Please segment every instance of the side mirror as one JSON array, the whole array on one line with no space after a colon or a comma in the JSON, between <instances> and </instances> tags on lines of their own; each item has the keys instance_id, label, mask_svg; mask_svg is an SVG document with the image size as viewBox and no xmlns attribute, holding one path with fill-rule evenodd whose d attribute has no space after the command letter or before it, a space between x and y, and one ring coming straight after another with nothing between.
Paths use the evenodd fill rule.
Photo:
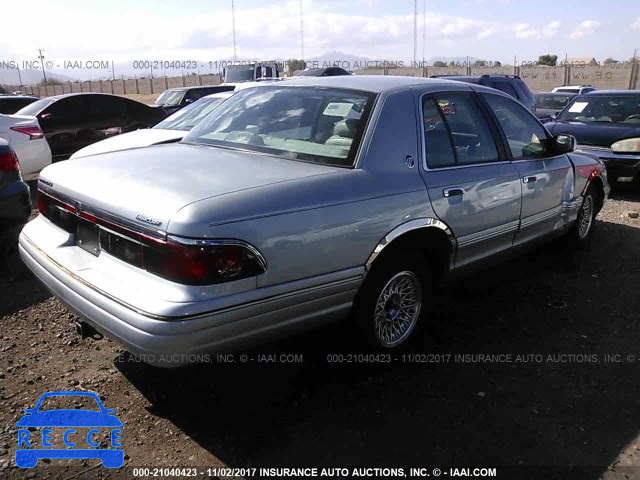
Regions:
<instances>
[{"instance_id":1,"label":"side mirror","mask_svg":"<svg viewBox=\"0 0 640 480\"><path fill-rule=\"evenodd\" d=\"M555 121L558 115L558 112L553 112L555 113L552 113L550 117L552 121Z\"/></svg>"},{"instance_id":2,"label":"side mirror","mask_svg":"<svg viewBox=\"0 0 640 480\"><path fill-rule=\"evenodd\" d=\"M565 134L558 134L553 137L554 151L558 153L568 153L574 151L576 146L576 140L574 136Z\"/></svg>"}]
</instances>

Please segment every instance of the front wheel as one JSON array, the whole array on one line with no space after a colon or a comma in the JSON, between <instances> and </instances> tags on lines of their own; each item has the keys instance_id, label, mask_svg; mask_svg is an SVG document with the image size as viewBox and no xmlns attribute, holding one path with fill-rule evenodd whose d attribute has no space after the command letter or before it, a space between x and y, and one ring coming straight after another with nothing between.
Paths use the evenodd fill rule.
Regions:
<instances>
[{"instance_id":1,"label":"front wheel","mask_svg":"<svg viewBox=\"0 0 640 480\"><path fill-rule=\"evenodd\" d=\"M568 238L571 244L578 247L585 245L591 238L597 212L597 192L594 186L590 185L585 193L582 204L578 212L576 221L568 234Z\"/></svg>"},{"instance_id":2,"label":"front wheel","mask_svg":"<svg viewBox=\"0 0 640 480\"><path fill-rule=\"evenodd\" d=\"M394 255L382 260L380 264L374 266L366 279L356 303L355 316L357 322L363 331L367 341L375 350L382 351L400 350L408 345L421 326L425 303L430 292L431 284L429 272L423 258L417 254L406 254L402 255Z\"/></svg>"}]
</instances>

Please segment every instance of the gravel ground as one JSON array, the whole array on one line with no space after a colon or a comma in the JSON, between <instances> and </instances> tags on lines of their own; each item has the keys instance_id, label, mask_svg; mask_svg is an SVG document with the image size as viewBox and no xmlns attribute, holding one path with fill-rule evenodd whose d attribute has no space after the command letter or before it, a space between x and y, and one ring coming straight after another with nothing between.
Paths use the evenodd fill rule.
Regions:
<instances>
[{"instance_id":1,"label":"gravel ground","mask_svg":"<svg viewBox=\"0 0 640 480\"><path fill-rule=\"evenodd\" d=\"M248 363L214 363L173 370L157 369L138 362L108 339L81 338L74 329L75 316L57 301L13 258L0 269L0 478L132 478L132 467L198 467L198 477L204 477L207 467L402 465L516 467L521 478L570 478L553 466L595 466L574 478L640 478L640 370L638 272L640 261L640 219L629 218L628 211L640 211L640 194L618 192L599 215L592 244L584 251L567 253L556 241L521 257L464 280L440 292L424 342L415 351L442 354L433 357L370 364L327 361L327 355L353 353L355 331L343 323L252 351ZM76 389L97 392L107 408L114 408L122 421L126 468L113 473L95 461L42 461L31 471L16 469L13 458L17 436L16 421L47 391ZM303 361L286 363L258 362L262 355L274 355L277 360L282 353L299 354ZM478 355L504 355L498 362ZM543 476L529 467L549 467Z\"/></svg>"}]
</instances>

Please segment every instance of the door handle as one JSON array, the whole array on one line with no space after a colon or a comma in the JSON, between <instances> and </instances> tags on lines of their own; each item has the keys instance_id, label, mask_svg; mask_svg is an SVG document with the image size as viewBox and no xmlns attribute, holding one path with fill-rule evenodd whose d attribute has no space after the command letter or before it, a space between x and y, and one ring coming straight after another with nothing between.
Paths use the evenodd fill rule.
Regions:
<instances>
[{"instance_id":1,"label":"door handle","mask_svg":"<svg viewBox=\"0 0 640 480\"><path fill-rule=\"evenodd\" d=\"M447 188L443 189L443 194L445 198L447 198L455 196L460 196L464 195L465 191L463 188L459 187L449 187L451 188Z\"/></svg>"},{"instance_id":2,"label":"door handle","mask_svg":"<svg viewBox=\"0 0 640 480\"><path fill-rule=\"evenodd\" d=\"M537 178L536 176L524 176L522 179L523 183L527 184L536 182Z\"/></svg>"}]
</instances>

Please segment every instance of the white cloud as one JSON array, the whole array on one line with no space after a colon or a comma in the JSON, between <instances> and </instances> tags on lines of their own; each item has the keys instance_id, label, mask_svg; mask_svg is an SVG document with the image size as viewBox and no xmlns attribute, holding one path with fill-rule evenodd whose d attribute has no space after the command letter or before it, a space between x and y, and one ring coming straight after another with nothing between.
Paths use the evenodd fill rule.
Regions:
<instances>
[{"instance_id":1,"label":"white cloud","mask_svg":"<svg viewBox=\"0 0 640 480\"><path fill-rule=\"evenodd\" d=\"M534 38L539 36L539 31L531 26L530 24L526 23L521 23L513 26L513 30L517 39L525 39Z\"/></svg>"},{"instance_id":2,"label":"white cloud","mask_svg":"<svg viewBox=\"0 0 640 480\"><path fill-rule=\"evenodd\" d=\"M636 19L631 26L631 28L636 29L640 29L640 16L636 18Z\"/></svg>"},{"instance_id":3,"label":"white cloud","mask_svg":"<svg viewBox=\"0 0 640 480\"><path fill-rule=\"evenodd\" d=\"M553 38L558 32L562 24L558 21L553 21L550 23L542 29L542 35L547 38Z\"/></svg>"},{"instance_id":4,"label":"white cloud","mask_svg":"<svg viewBox=\"0 0 640 480\"><path fill-rule=\"evenodd\" d=\"M493 30L489 28L482 30L475 36L479 39L483 39L488 37L494 34L494 30Z\"/></svg>"},{"instance_id":5,"label":"white cloud","mask_svg":"<svg viewBox=\"0 0 640 480\"><path fill-rule=\"evenodd\" d=\"M600 22L593 20L585 20L578 25L567 37L571 39L580 39L597 31L601 25Z\"/></svg>"}]
</instances>

